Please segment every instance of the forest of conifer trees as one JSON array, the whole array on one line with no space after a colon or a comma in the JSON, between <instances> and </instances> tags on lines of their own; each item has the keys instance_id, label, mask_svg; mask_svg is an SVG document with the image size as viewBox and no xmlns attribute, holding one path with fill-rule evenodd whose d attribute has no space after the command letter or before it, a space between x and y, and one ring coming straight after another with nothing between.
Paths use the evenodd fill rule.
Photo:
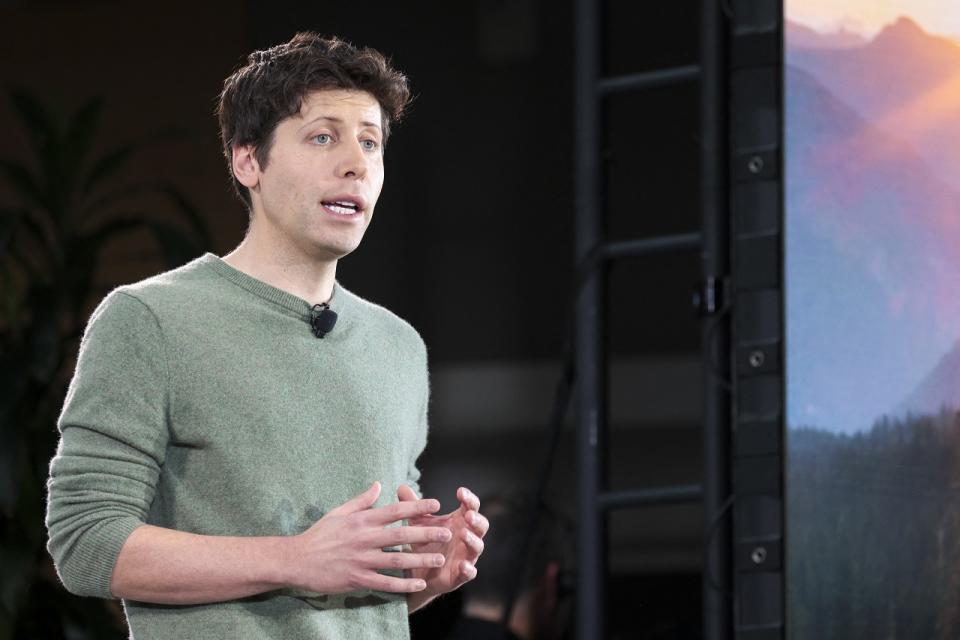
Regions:
<instances>
[{"instance_id":1,"label":"forest of conifer trees","mask_svg":"<svg viewBox=\"0 0 960 640\"><path fill-rule=\"evenodd\" d=\"M944 409L939 414L879 419L870 430L847 435L804 426L788 430L787 499L788 596L791 637L823 640L884 639L908 639L953 640L960 637L960 411Z\"/></svg>"}]
</instances>

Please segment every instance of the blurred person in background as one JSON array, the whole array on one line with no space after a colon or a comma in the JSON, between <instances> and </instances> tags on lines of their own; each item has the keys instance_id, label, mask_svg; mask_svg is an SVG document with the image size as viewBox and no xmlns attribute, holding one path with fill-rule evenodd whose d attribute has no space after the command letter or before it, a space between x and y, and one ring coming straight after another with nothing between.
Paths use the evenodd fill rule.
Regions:
<instances>
[{"instance_id":1,"label":"blurred person in background","mask_svg":"<svg viewBox=\"0 0 960 640\"><path fill-rule=\"evenodd\" d=\"M463 601L462 616L456 622L446 640L544 640L560 638L566 634L571 605L572 580L569 572L572 538L569 528L558 515L547 509L540 514L535 532L526 549L524 547L531 519L529 503L525 499L502 496L489 496L484 499L484 513L490 523L490 531L485 539L487 550L483 557L482 571L460 591ZM504 628L502 621L507 609L506 602L517 585L519 587L508 625Z\"/></svg>"}]
</instances>

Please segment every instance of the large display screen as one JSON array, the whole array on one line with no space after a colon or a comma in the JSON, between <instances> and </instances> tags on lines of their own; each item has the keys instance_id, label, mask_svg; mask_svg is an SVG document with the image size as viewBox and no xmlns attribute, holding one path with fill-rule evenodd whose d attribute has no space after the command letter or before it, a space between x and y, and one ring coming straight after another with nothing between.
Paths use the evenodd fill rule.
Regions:
<instances>
[{"instance_id":1,"label":"large display screen","mask_svg":"<svg viewBox=\"0 0 960 640\"><path fill-rule=\"evenodd\" d=\"M785 0L785 240L787 356L786 418L787 582L788 637L800 639L960 639L960 117L960 3L933 0Z\"/></svg>"}]
</instances>

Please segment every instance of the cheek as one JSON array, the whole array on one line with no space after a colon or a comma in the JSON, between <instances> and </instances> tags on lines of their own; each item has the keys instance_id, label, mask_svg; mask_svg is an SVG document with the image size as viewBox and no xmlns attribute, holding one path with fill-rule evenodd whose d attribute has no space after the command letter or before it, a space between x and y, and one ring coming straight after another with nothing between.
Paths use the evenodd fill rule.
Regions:
<instances>
[{"instance_id":1,"label":"cheek","mask_svg":"<svg viewBox=\"0 0 960 640\"><path fill-rule=\"evenodd\" d=\"M295 169L288 167L284 169L286 170L274 172L268 185L266 191L268 191L270 198L275 202L282 202L286 201L291 202L299 200L304 196L304 187L306 178L298 175Z\"/></svg>"},{"instance_id":2,"label":"cheek","mask_svg":"<svg viewBox=\"0 0 960 640\"><path fill-rule=\"evenodd\" d=\"M382 164L378 167L376 167L372 170L371 183L374 188L374 194L378 197L383 187L384 179L384 172Z\"/></svg>"}]
</instances>

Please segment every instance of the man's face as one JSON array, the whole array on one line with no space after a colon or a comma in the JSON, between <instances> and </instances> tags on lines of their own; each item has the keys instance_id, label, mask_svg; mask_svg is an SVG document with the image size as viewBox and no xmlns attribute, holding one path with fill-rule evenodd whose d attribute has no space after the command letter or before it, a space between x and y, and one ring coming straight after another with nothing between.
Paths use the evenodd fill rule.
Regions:
<instances>
[{"instance_id":1,"label":"man's face","mask_svg":"<svg viewBox=\"0 0 960 640\"><path fill-rule=\"evenodd\" d=\"M258 171L258 184L251 190L255 215L260 215L272 239L285 247L319 260L339 259L357 248L371 219L384 179L380 104L373 96L365 92L338 89L312 92L305 97L300 113L282 121L277 125L266 168Z\"/></svg>"}]
</instances>

